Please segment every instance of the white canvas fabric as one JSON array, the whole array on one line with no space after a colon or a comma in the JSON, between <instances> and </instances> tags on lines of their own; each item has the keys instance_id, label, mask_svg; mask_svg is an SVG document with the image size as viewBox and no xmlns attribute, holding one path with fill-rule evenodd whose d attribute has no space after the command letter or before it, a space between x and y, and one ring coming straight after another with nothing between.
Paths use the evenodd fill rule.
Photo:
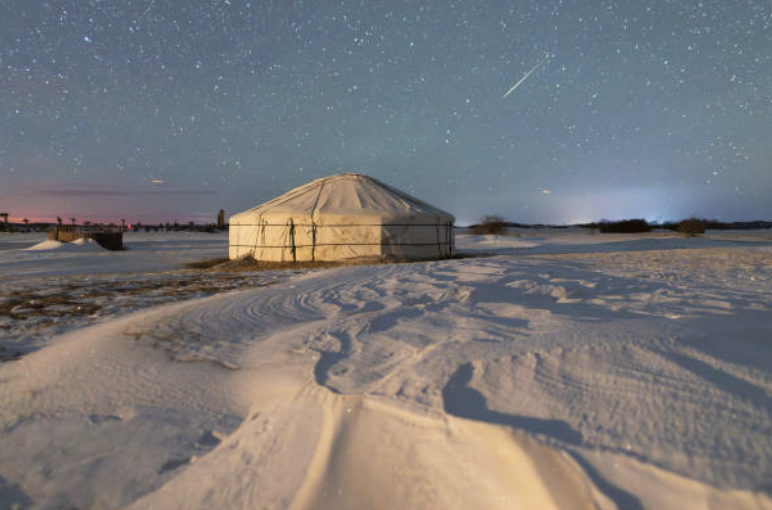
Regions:
<instances>
[{"instance_id":1,"label":"white canvas fabric","mask_svg":"<svg viewBox=\"0 0 772 510\"><path fill-rule=\"evenodd\" d=\"M251 256L258 260L273 261L328 261L367 257L405 259L429 259L449 257L453 252L454 245L453 226L455 219L452 215L370 177L359 174L340 174L316 180L263 204L231 217L229 235L229 258L234 259Z\"/></svg>"}]
</instances>

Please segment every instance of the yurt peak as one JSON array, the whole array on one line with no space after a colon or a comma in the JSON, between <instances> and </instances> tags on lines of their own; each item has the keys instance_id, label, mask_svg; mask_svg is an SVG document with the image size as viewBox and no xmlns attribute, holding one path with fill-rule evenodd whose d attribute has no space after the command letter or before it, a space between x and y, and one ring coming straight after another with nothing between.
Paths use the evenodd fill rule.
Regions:
<instances>
[{"instance_id":1,"label":"yurt peak","mask_svg":"<svg viewBox=\"0 0 772 510\"><path fill-rule=\"evenodd\" d=\"M353 172L345 172L343 173L333 174L325 177L319 178L306 184L307 185L322 183L326 183L338 180L349 179L355 179L364 180L377 183L381 183L377 179L365 174Z\"/></svg>"},{"instance_id":2,"label":"yurt peak","mask_svg":"<svg viewBox=\"0 0 772 510\"><path fill-rule=\"evenodd\" d=\"M355 173L341 173L313 181L290 191L276 198L230 218L230 241L229 254L231 258L253 257L259 260L279 261L336 260L366 257L412 259L430 259L451 256L453 248L453 225L455 218L450 214L366 175Z\"/></svg>"}]
</instances>

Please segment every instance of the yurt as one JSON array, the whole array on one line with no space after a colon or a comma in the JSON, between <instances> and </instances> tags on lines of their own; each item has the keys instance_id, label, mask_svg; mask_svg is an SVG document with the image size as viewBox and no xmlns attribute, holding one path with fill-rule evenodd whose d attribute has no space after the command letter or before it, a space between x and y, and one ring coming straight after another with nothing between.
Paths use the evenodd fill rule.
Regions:
<instances>
[{"instance_id":1,"label":"yurt","mask_svg":"<svg viewBox=\"0 0 772 510\"><path fill-rule=\"evenodd\" d=\"M455 219L452 215L368 176L352 173L345 173L316 180L256 207L230 217L229 244L229 257L233 259L251 257L261 261L333 261L361 258L404 259L411 260L445 258L452 255L454 246L453 226Z\"/></svg>"}]
</instances>

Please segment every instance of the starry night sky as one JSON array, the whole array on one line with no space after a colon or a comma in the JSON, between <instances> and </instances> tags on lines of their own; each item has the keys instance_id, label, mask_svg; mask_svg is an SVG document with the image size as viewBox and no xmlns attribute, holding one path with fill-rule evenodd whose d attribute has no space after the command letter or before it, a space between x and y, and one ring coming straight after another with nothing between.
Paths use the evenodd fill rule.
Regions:
<instances>
[{"instance_id":1,"label":"starry night sky","mask_svg":"<svg viewBox=\"0 0 772 510\"><path fill-rule=\"evenodd\" d=\"M461 225L493 213L521 222L569 222L630 217L677 219L693 214L729 220L772 219L772 2L759 0L645 1L588 2L577 0L443 1L113 0L0 0L0 208L17 218L133 219L143 221L212 221L219 207L233 214L318 177L346 171L369 174L454 213ZM548 54L549 59L506 98L502 95Z\"/></svg>"}]
</instances>

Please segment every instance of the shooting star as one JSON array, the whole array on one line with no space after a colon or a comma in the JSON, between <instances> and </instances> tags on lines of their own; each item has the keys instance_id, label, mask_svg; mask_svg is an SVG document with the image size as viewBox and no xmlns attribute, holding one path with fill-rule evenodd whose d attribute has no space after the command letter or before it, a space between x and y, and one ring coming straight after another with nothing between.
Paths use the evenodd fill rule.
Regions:
<instances>
[{"instance_id":1,"label":"shooting star","mask_svg":"<svg viewBox=\"0 0 772 510\"><path fill-rule=\"evenodd\" d=\"M509 95L517 89L526 79L543 65L549 58L549 53L544 58L529 71L502 96L502 100L506 99Z\"/></svg>"}]
</instances>

